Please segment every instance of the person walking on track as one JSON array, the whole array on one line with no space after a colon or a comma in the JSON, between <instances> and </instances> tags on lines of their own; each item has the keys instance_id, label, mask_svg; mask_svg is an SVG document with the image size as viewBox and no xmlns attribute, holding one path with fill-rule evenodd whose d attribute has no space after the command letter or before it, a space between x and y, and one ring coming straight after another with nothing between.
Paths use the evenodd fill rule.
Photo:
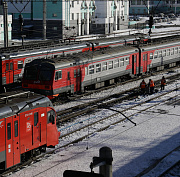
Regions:
<instances>
[{"instance_id":1,"label":"person walking on track","mask_svg":"<svg viewBox=\"0 0 180 177\"><path fill-rule=\"evenodd\" d=\"M164 76L163 76L161 80L161 90L164 90L166 84L166 80Z\"/></svg>"}]
</instances>

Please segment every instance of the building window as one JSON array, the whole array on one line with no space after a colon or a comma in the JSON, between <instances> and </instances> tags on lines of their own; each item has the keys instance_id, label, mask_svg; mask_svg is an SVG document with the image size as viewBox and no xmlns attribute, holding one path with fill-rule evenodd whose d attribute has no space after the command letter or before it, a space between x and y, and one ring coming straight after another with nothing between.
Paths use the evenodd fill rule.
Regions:
<instances>
[{"instance_id":1,"label":"building window","mask_svg":"<svg viewBox=\"0 0 180 177\"><path fill-rule=\"evenodd\" d=\"M74 20L74 13L72 13L72 20Z\"/></svg>"}]
</instances>

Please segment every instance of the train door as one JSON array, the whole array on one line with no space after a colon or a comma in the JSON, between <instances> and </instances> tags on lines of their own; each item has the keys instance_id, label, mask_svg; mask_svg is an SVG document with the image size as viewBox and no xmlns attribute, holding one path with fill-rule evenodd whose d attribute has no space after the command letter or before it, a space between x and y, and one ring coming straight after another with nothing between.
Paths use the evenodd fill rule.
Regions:
<instances>
[{"instance_id":1,"label":"train door","mask_svg":"<svg viewBox=\"0 0 180 177\"><path fill-rule=\"evenodd\" d=\"M4 63L6 63L6 67L5 70L6 68L5 74L6 80L6 84L9 84L14 82L14 77L13 64L13 60L8 60Z\"/></svg>"},{"instance_id":2,"label":"train door","mask_svg":"<svg viewBox=\"0 0 180 177\"><path fill-rule=\"evenodd\" d=\"M137 64L137 55L132 55L132 75L138 74L137 73L137 69L138 71Z\"/></svg>"},{"instance_id":3,"label":"train door","mask_svg":"<svg viewBox=\"0 0 180 177\"><path fill-rule=\"evenodd\" d=\"M76 92L80 92L81 90L81 68L79 67L75 69L74 72L74 89Z\"/></svg>"},{"instance_id":4,"label":"train door","mask_svg":"<svg viewBox=\"0 0 180 177\"><path fill-rule=\"evenodd\" d=\"M147 72L148 60L148 54L146 53L144 54L143 55L143 73Z\"/></svg>"},{"instance_id":5,"label":"train door","mask_svg":"<svg viewBox=\"0 0 180 177\"><path fill-rule=\"evenodd\" d=\"M19 138L20 140L19 135L20 137L19 132L19 116L14 116L13 121L13 134L12 132L13 136L13 144L14 158L13 156L14 160L14 165L20 163L20 145Z\"/></svg>"},{"instance_id":6,"label":"train door","mask_svg":"<svg viewBox=\"0 0 180 177\"><path fill-rule=\"evenodd\" d=\"M13 166L13 144L12 129L12 117L8 118L6 118L6 168L8 168L12 166Z\"/></svg>"},{"instance_id":7,"label":"train door","mask_svg":"<svg viewBox=\"0 0 180 177\"><path fill-rule=\"evenodd\" d=\"M32 136L33 141L32 142L33 146L36 146L37 143L39 146L40 138L41 130L40 129L41 125L40 124L39 115L38 111L36 112L34 112L34 119L33 134L33 138Z\"/></svg>"}]
</instances>

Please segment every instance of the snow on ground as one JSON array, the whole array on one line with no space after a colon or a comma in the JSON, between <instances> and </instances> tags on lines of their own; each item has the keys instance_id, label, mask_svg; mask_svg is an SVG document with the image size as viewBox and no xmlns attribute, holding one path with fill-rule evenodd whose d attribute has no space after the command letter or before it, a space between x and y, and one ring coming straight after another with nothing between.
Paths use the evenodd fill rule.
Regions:
<instances>
[{"instance_id":1,"label":"snow on ground","mask_svg":"<svg viewBox=\"0 0 180 177\"><path fill-rule=\"evenodd\" d=\"M30 166L12 175L14 177L29 177L36 176L40 177L42 176L63 177L63 172L66 170L77 170L90 172L89 166L94 156L99 156L99 148L106 146L112 148L113 158L113 177L132 177L137 175L150 165L151 165L175 148L180 145L180 120L179 122L180 114L179 110L180 108L180 101L178 105L167 104L163 101L160 105L155 107L150 110L140 113L133 117L132 121L136 122L137 126L135 126L128 121L112 126L108 129L102 132L97 133L86 139L78 143L65 148L41 161ZM175 88L178 83L179 86L180 81L176 81L178 82L167 86L165 91L169 89ZM176 100L180 99L179 90L170 94L172 96L176 96ZM154 171L152 176L154 177L158 171ZM160 100L155 100L158 102L168 97L166 96ZM98 173L98 168L94 168L95 172ZM131 100L128 104L132 104ZM105 110L106 114L109 111ZM143 106L139 108L141 110ZM128 105L127 100L126 103Z\"/></svg>"},{"instance_id":2,"label":"snow on ground","mask_svg":"<svg viewBox=\"0 0 180 177\"><path fill-rule=\"evenodd\" d=\"M108 129L102 132L97 133L87 139L83 140L83 141L65 148L46 158L41 161L36 163L13 174L10 176L17 177L30 177L35 176L42 177L46 176L59 177L63 177L63 172L66 170L77 170L90 172L89 166L94 156L99 156L99 148L106 146L111 148L113 153L113 177L131 177L135 176L149 166L161 158L169 152L178 146L180 146L180 123L179 119L180 119L179 105L170 105L163 103L152 109L152 112L147 111L133 116L133 121L137 123L137 127L128 121L112 126ZM179 91L172 93L177 95L176 99L179 100ZM152 32L160 30L164 31L166 28L162 29L152 29ZM159 110L163 110L167 113L162 115ZM152 177L156 176L157 171L153 171ZM138 86L140 81L132 84L132 85ZM59 106L57 109L61 110L65 108ZM94 168L95 172L98 173L98 168ZM155 80L159 78L150 77ZM171 30L178 29L173 27ZM176 87L175 83L172 87ZM178 18L177 22L180 21ZM105 112L108 113L107 109ZM175 157L177 157L176 153ZM171 160L173 160L172 156Z\"/></svg>"}]
</instances>

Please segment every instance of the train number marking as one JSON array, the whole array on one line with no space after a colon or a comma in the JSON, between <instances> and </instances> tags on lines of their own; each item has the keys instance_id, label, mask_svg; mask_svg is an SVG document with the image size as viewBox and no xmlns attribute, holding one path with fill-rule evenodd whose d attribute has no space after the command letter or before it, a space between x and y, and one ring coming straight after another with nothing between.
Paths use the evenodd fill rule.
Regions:
<instances>
[{"instance_id":1,"label":"train number marking","mask_svg":"<svg viewBox=\"0 0 180 177\"><path fill-rule=\"evenodd\" d=\"M46 115L43 113L42 112L41 117L44 117Z\"/></svg>"},{"instance_id":2,"label":"train number marking","mask_svg":"<svg viewBox=\"0 0 180 177\"><path fill-rule=\"evenodd\" d=\"M31 122L27 122L26 128L26 132L27 132L31 131Z\"/></svg>"}]
</instances>

